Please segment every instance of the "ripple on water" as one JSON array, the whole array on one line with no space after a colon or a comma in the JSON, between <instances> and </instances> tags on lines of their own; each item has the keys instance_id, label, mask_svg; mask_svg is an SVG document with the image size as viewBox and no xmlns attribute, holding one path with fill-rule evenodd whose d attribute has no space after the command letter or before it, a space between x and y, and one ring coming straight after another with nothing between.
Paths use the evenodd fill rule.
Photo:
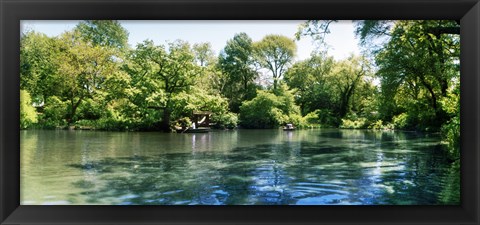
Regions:
<instances>
[{"instance_id":1,"label":"ripple on water","mask_svg":"<svg viewBox=\"0 0 480 225\"><path fill-rule=\"evenodd\" d=\"M310 196L315 196L321 194L336 194L344 196L348 195L350 193L347 191L345 191L345 187L343 185L335 184L313 183L300 182L298 183L293 184L289 190L290 193L291 191L291 196L294 198L298 198Z\"/></svg>"},{"instance_id":2,"label":"ripple on water","mask_svg":"<svg viewBox=\"0 0 480 225\"><path fill-rule=\"evenodd\" d=\"M298 205L320 205L337 204L341 204L339 203L345 204L344 200L348 198L346 195L336 194L331 194L327 195L321 196L302 198L304 199L300 199L295 203Z\"/></svg>"},{"instance_id":3,"label":"ripple on water","mask_svg":"<svg viewBox=\"0 0 480 225\"><path fill-rule=\"evenodd\" d=\"M172 190L174 191L169 191L161 193L164 195L170 195L178 193L183 192L183 190Z\"/></svg>"}]
</instances>

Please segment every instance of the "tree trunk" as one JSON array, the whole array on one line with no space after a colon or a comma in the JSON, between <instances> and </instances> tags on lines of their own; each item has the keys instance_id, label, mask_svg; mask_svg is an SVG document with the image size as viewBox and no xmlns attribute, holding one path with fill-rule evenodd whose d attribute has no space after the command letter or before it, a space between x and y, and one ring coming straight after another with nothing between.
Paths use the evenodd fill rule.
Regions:
<instances>
[{"instance_id":1,"label":"tree trunk","mask_svg":"<svg viewBox=\"0 0 480 225\"><path fill-rule=\"evenodd\" d=\"M82 98L79 98L77 102L75 104L73 98L71 101L71 107L72 107L70 112L66 119L69 126L73 124L73 119L76 113L76 111L82 100Z\"/></svg>"},{"instance_id":2,"label":"tree trunk","mask_svg":"<svg viewBox=\"0 0 480 225\"><path fill-rule=\"evenodd\" d=\"M248 79L245 77L244 76L243 82L244 90L244 94L247 93L248 87Z\"/></svg>"},{"instance_id":3,"label":"tree trunk","mask_svg":"<svg viewBox=\"0 0 480 225\"><path fill-rule=\"evenodd\" d=\"M164 110L162 118L162 123L161 121L160 129L163 131L169 132L170 130L170 115L171 113L169 108L167 106Z\"/></svg>"},{"instance_id":4,"label":"tree trunk","mask_svg":"<svg viewBox=\"0 0 480 225\"><path fill-rule=\"evenodd\" d=\"M433 109L436 111L437 111L437 99L435 93L433 89L424 79L424 77L420 77L422 78L420 79L422 83L427 89L429 92L431 96L432 104Z\"/></svg>"},{"instance_id":5,"label":"tree trunk","mask_svg":"<svg viewBox=\"0 0 480 225\"><path fill-rule=\"evenodd\" d=\"M169 94L164 110L163 108L163 113L162 120L160 124L160 129L163 131L168 132L172 131L170 129L170 124L171 110L170 105L171 99L170 101L171 97Z\"/></svg>"}]
</instances>

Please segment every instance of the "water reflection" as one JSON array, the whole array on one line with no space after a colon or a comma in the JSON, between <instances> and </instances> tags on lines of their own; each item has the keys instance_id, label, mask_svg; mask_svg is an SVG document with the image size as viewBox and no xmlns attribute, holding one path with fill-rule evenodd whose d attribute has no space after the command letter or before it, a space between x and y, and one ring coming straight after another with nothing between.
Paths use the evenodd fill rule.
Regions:
<instances>
[{"instance_id":1,"label":"water reflection","mask_svg":"<svg viewBox=\"0 0 480 225\"><path fill-rule=\"evenodd\" d=\"M343 205L358 204L368 205L413 204L447 204L458 203L458 197L445 196L445 189L459 187L451 184L459 181L449 170L450 166L441 148L439 136L415 133L393 132L379 132L355 130L303 130L292 132L284 132L276 130L241 130L200 134L120 133L105 133L91 132L71 134L42 132L22 134L22 204L43 204L53 202L59 204L79 204L202 205L260 205L287 204L312 205L339 204ZM50 139L55 145L39 146L38 140ZM43 153L43 157L31 155ZM63 178L60 183L58 175Z\"/></svg>"}]
</instances>

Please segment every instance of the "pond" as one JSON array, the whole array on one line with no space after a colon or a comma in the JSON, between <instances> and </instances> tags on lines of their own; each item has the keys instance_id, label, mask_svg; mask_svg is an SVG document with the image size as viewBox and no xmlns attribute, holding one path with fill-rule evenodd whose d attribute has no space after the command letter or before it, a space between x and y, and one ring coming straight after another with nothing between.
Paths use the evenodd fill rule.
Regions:
<instances>
[{"instance_id":1,"label":"pond","mask_svg":"<svg viewBox=\"0 0 480 225\"><path fill-rule=\"evenodd\" d=\"M145 132L103 132L99 131L35 130L20 131L21 159L21 205L271 205L418 205L457 204L459 199L445 201L445 195L451 193L452 183L459 182L458 174L453 175L439 135L411 132L331 129L320 129L288 131L275 130L244 130L214 131L207 133L188 134Z\"/></svg>"}]
</instances>

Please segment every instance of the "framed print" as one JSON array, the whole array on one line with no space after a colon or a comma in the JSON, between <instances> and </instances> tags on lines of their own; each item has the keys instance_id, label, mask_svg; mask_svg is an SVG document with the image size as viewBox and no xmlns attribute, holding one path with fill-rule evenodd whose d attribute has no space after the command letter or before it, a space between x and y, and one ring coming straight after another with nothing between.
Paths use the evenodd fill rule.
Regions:
<instances>
[{"instance_id":1,"label":"framed print","mask_svg":"<svg viewBox=\"0 0 480 225\"><path fill-rule=\"evenodd\" d=\"M228 1L205 0L191 1L69 1L1 1L0 152L0 224L232 224L479 224L479 191L478 101L480 38L480 6L477 0L405 1Z\"/></svg>"}]
</instances>

